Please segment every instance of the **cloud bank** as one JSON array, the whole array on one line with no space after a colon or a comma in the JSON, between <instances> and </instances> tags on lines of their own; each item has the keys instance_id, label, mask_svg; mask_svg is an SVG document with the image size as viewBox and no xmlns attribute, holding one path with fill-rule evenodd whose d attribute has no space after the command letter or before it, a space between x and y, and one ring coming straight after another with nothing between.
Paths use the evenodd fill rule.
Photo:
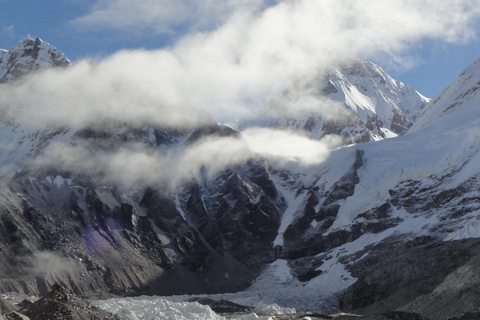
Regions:
<instances>
[{"instance_id":1,"label":"cloud bank","mask_svg":"<svg viewBox=\"0 0 480 320\"><path fill-rule=\"evenodd\" d=\"M319 141L298 134L269 129L257 129L246 130L241 137L209 137L203 138L190 145L171 149L166 152L133 145L126 144L115 150L103 152L94 152L86 146L65 144L51 144L42 155L35 160L35 164L38 168L54 166L62 170L72 171L78 173L87 173L106 183L120 183L127 186L139 186L158 185L173 190L177 189L184 181L199 180L203 177L211 177L229 167L242 164L253 159L261 161L267 159L272 163L296 162L301 166L315 165L324 161L337 141L334 137L327 137Z\"/></svg>"},{"instance_id":2,"label":"cloud bank","mask_svg":"<svg viewBox=\"0 0 480 320\"><path fill-rule=\"evenodd\" d=\"M179 39L173 47L152 51L140 50L119 52L94 64L82 61L65 71L48 71L38 74L19 85L1 90L0 105L11 105L12 100L19 106L22 114L35 114L35 123L38 117L76 125L101 119L116 119L142 122L146 119L155 123L177 125L187 122L198 122L193 118L204 118L192 108L208 113L218 122L227 123L254 114L285 89L295 79L306 77L344 59L386 56L393 61L402 61L404 51L424 39L461 43L473 39L477 30L477 19L480 15L479 0L462 1L410 0L395 1L373 0L366 1L344 0L305 0L273 2L268 7L261 1L226 1L202 0L193 5L185 0L170 5L169 1L144 1L103 0L96 3L91 15L100 10L110 17L126 23L121 28L143 23L122 18L125 11L135 17L143 17L135 12L149 12L154 18L145 22L150 25L162 20L156 8L176 11L178 6L201 11L208 18L211 7L218 7L224 20L212 31L191 33Z\"/></svg>"},{"instance_id":3,"label":"cloud bank","mask_svg":"<svg viewBox=\"0 0 480 320\"><path fill-rule=\"evenodd\" d=\"M129 123L137 126L149 124L175 128L197 126L215 121L228 123L255 115L273 98L277 97L293 80L311 76L344 59L359 58L365 59L382 56L395 63L403 63L406 50L425 39L456 43L468 42L475 38L480 10L479 0L456 1L418 0L387 1L383 0L293 0L277 1L203 0L194 2L165 0L153 1L100 0L96 2L90 13L73 21L76 25L92 28L114 28L131 35L140 32L149 32L153 35L180 29L189 31L171 47L149 51L144 50L122 51L95 63L82 60L70 68L42 71L17 83L0 86L0 106L6 119L40 127L50 124L74 127L101 125L107 122ZM100 170L108 176L124 172L121 178L126 183L133 184L143 181L164 180L176 186L180 180L198 176L199 169L216 170L242 162L256 153L289 159L299 157L306 163L317 163L329 155L325 142L315 142L290 134L254 129L244 132L244 141L227 138L202 141L188 148L165 155L150 151L125 149L96 159L86 152L67 146L54 146L48 151L57 157L48 161L79 170ZM330 113L337 106L321 100L320 113ZM305 99L291 106L299 106L298 112L308 108ZM315 150L314 154L304 153L306 149Z\"/></svg>"}]
</instances>

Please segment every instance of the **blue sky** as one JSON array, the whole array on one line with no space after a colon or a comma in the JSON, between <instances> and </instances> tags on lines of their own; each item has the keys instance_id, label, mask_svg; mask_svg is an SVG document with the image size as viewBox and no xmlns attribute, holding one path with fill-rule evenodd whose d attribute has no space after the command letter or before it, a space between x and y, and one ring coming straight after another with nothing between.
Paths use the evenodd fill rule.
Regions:
<instances>
[{"instance_id":1,"label":"blue sky","mask_svg":"<svg viewBox=\"0 0 480 320\"><path fill-rule=\"evenodd\" d=\"M391 76L413 86L417 90L425 96L432 98L453 82L464 69L473 62L480 58L480 42L475 39L468 43L464 44L427 43L422 46L414 47L411 53L418 58L420 62L417 66L411 68L403 69L384 67Z\"/></svg>"},{"instance_id":2,"label":"blue sky","mask_svg":"<svg viewBox=\"0 0 480 320\"><path fill-rule=\"evenodd\" d=\"M195 8L188 8L190 2L165 0L140 0L136 1L116 0L0 0L0 48L10 49L19 41L29 36L42 38L59 48L73 61L87 57L97 59L106 57L121 49L129 49L144 48L149 50L172 46L186 35L193 32L214 30L222 26L234 12L245 8L238 5L239 1L232 0L226 1L221 6L214 1L199 0ZM480 42L475 38L476 30L476 17L468 17L470 36L466 39L450 39L449 32L444 30L432 36L432 30L426 31L424 36L413 35L411 39L400 38L404 46L401 50L388 48L387 53L366 55L369 59L384 67L391 75L414 87L424 95L432 97L454 80L462 70L472 62L480 57ZM257 13L282 1L265 1L245 0L249 9ZM403 59L408 62L392 63L388 55L393 49L397 59ZM463 1L474 7L480 1ZM371 0L371 6L380 2ZM199 8L204 2L206 9ZM212 13L212 2L216 11ZM426 5L434 3L426 0ZM465 31L458 29L459 34ZM350 50L346 44L345 50Z\"/></svg>"}]
</instances>

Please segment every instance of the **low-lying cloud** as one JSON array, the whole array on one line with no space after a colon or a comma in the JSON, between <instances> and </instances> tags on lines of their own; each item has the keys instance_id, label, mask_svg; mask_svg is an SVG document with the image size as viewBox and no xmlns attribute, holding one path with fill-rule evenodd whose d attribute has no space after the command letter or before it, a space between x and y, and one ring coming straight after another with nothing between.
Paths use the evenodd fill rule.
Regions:
<instances>
[{"instance_id":1,"label":"low-lying cloud","mask_svg":"<svg viewBox=\"0 0 480 320\"><path fill-rule=\"evenodd\" d=\"M75 266L74 262L53 252L45 251L39 251L41 252L36 252L27 258L28 259L27 266L29 266L31 273L35 275L42 276L57 276L63 274L69 273Z\"/></svg>"},{"instance_id":2,"label":"low-lying cloud","mask_svg":"<svg viewBox=\"0 0 480 320\"><path fill-rule=\"evenodd\" d=\"M294 162L301 166L314 165L322 162L328 157L330 150L338 141L333 137L327 137L320 141L314 140L300 134L284 132L277 130L256 128L246 130L241 137L206 137L199 140L194 143L171 149L168 152L144 148L140 149L138 145L123 145L118 149L101 153L93 151L85 146L64 144L52 144L45 150L44 155L36 159L35 164L38 168L55 166L59 169L77 173L88 173L107 182L118 182L128 186L137 186L158 185L165 186L173 190L185 182L192 180L199 180L203 177L210 178L226 168L242 164L250 160L262 160L267 159L274 163Z\"/></svg>"}]
</instances>

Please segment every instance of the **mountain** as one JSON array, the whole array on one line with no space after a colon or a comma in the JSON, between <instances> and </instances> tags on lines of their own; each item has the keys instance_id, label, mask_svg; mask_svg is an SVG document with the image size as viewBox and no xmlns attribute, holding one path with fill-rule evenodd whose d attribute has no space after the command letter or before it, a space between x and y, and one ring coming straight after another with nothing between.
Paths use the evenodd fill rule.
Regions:
<instances>
[{"instance_id":1,"label":"mountain","mask_svg":"<svg viewBox=\"0 0 480 320\"><path fill-rule=\"evenodd\" d=\"M276 128L303 132L312 138L317 139L329 134L336 134L342 136L344 144L372 141L376 141L404 134L413 124L417 115L430 100L423 96L410 86L392 78L380 67L370 62L354 60L339 64L311 79L305 79L299 80L283 93L281 97L272 101L259 115L264 125Z\"/></svg>"},{"instance_id":2,"label":"mountain","mask_svg":"<svg viewBox=\"0 0 480 320\"><path fill-rule=\"evenodd\" d=\"M277 260L273 270L277 270L282 264L285 273L292 275L288 284L295 293L302 283L317 298L339 294L339 307L346 310L367 314L396 310L415 311L428 318L441 319L458 316L467 311L474 312L479 306L474 300L478 297L472 287L474 271L479 252L478 225L477 221L480 210L480 147L479 143L480 97L477 89L480 75L477 61L464 71L454 83L428 104L411 129L405 134L396 138L344 147L335 151L325 163L303 172L281 172L280 181L284 186L282 192L289 201L276 242L284 262ZM260 285L278 281L269 271ZM456 301L460 306L453 308L452 301Z\"/></svg>"},{"instance_id":3,"label":"mountain","mask_svg":"<svg viewBox=\"0 0 480 320\"><path fill-rule=\"evenodd\" d=\"M8 51L4 49L0 50L0 82L7 82L16 80L32 72L37 70L55 67L65 67L71 64L70 60L60 51L53 46L37 37L36 39L27 39L20 42L12 49Z\"/></svg>"},{"instance_id":4,"label":"mountain","mask_svg":"<svg viewBox=\"0 0 480 320\"><path fill-rule=\"evenodd\" d=\"M55 127L33 128L10 120L1 122L0 133L3 152L0 161L2 169L0 211L0 256L1 292L13 291L42 296L56 282L83 296L92 296L118 294L162 294L235 291L247 287L260 271L264 263L275 260L275 253L271 245L276 235L284 202L269 177L268 166L265 162L255 160L223 170L214 175L202 175L200 180L187 181L178 189L173 190L162 184L130 186L108 180L99 172L81 172L60 168L54 164L38 167L35 161L39 157L48 157L52 146L82 147L81 152L92 157L102 154L111 154L133 147L167 154L171 151L188 147L203 139L225 137L238 138L238 133L213 121L204 125L177 129L122 123L79 128ZM26 39L13 49L11 65L20 65L31 52ZM37 64L22 64L32 72L37 70ZM38 47L46 43L37 39Z\"/></svg>"},{"instance_id":5,"label":"mountain","mask_svg":"<svg viewBox=\"0 0 480 320\"><path fill-rule=\"evenodd\" d=\"M40 167L36 160L54 158L52 145L79 151L71 156L100 162L103 156L126 150L143 150L165 154L190 148L200 141L212 139L242 139L241 133L213 121L197 126L175 128L117 123L102 126L29 128L13 121L2 121L0 145L3 149L0 188L0 293L15 292L43 296L55 282L83 297L104 298L114 295L163 295L209 293L214 300L228 300L242 306L278 305L322 313L346 311L373 319L379 314L388 319L447 319L479 311L477 270L480 252L480 143L480 89L480 62L474 63L452 84L430 102L414 90L388 77L381 68L366 62L353 62L301 86L318 101L330 103L335 100L342 111L330 119L317 118L308 132L314 139L333 132L341 134L349 145L335 149L323 163L301 166L294 162L273 163L258 157L209 173L202 168L195 179L185 180L173 189L162 183L132 185L109 179L106 173L94 166L82 171L46 161ZM283 124L292 112L271 104L278 119L267 124L287 130L304 130L311 113ZM379 121L373 130L366 125L375 117ZM283 95L300 97L303 89ZM337 119L356 122L341 127ZM326 131L325 126L331 122L338 130Z\"/></svg>"}]
</instances>

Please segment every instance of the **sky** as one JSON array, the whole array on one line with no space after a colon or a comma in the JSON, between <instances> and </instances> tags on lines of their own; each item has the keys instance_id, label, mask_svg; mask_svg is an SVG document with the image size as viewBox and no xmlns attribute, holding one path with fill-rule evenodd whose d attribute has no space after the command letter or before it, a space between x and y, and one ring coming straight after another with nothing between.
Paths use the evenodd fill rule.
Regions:
<instances>
[{"instance_id":1,"label":"sky","mask_svg":"<svg viewBox=\"0 0 480 320\"><path fill-rule=\"evenodd\" d=\"M267 8L277 6L282 2L294 2L296 1L228 0L224 1L212 0L184 1L180 0L140 0L136 1L116 0L0 0L0 48L10 49L19 41L27 37L39 37L60 49L74 62L84 58L101 59L123 49L134 49L143 48L149 50L159 49L174 45L190 34L198 32L209 32L218 28L225 24L235 11L250 11L260 14ZM477 38L478 24L475 18L465 18L473 28L473 33L464 39L448 39L447 31L442 35L411 35L411 39L401 39L406 47L402 49L401 57L389 57L390 52L371 54L361 58L366 58L380 65L395 78L413 86L426 97L433 97L449 84L472 62L480 57L480 42ZM418 1L428 4L432 13L440 10L437 6L438 1ZM452 3L462 3L466 7L478 7L480 1L457 1ZM321 37L329 31L311 29L307 31ZM405 28L405 25L393 23L387 27L393 30ZM378 1L366 0L361 4L367 7L377 5ZM348 11L349 1L338 1L346 6L344 11ZM406 25L410 23L408 16L403 16ZM411 1L406 1L405 6L409 6ZM347 43L344 50L350 50Z\"/></svg>"}]
</instances>

